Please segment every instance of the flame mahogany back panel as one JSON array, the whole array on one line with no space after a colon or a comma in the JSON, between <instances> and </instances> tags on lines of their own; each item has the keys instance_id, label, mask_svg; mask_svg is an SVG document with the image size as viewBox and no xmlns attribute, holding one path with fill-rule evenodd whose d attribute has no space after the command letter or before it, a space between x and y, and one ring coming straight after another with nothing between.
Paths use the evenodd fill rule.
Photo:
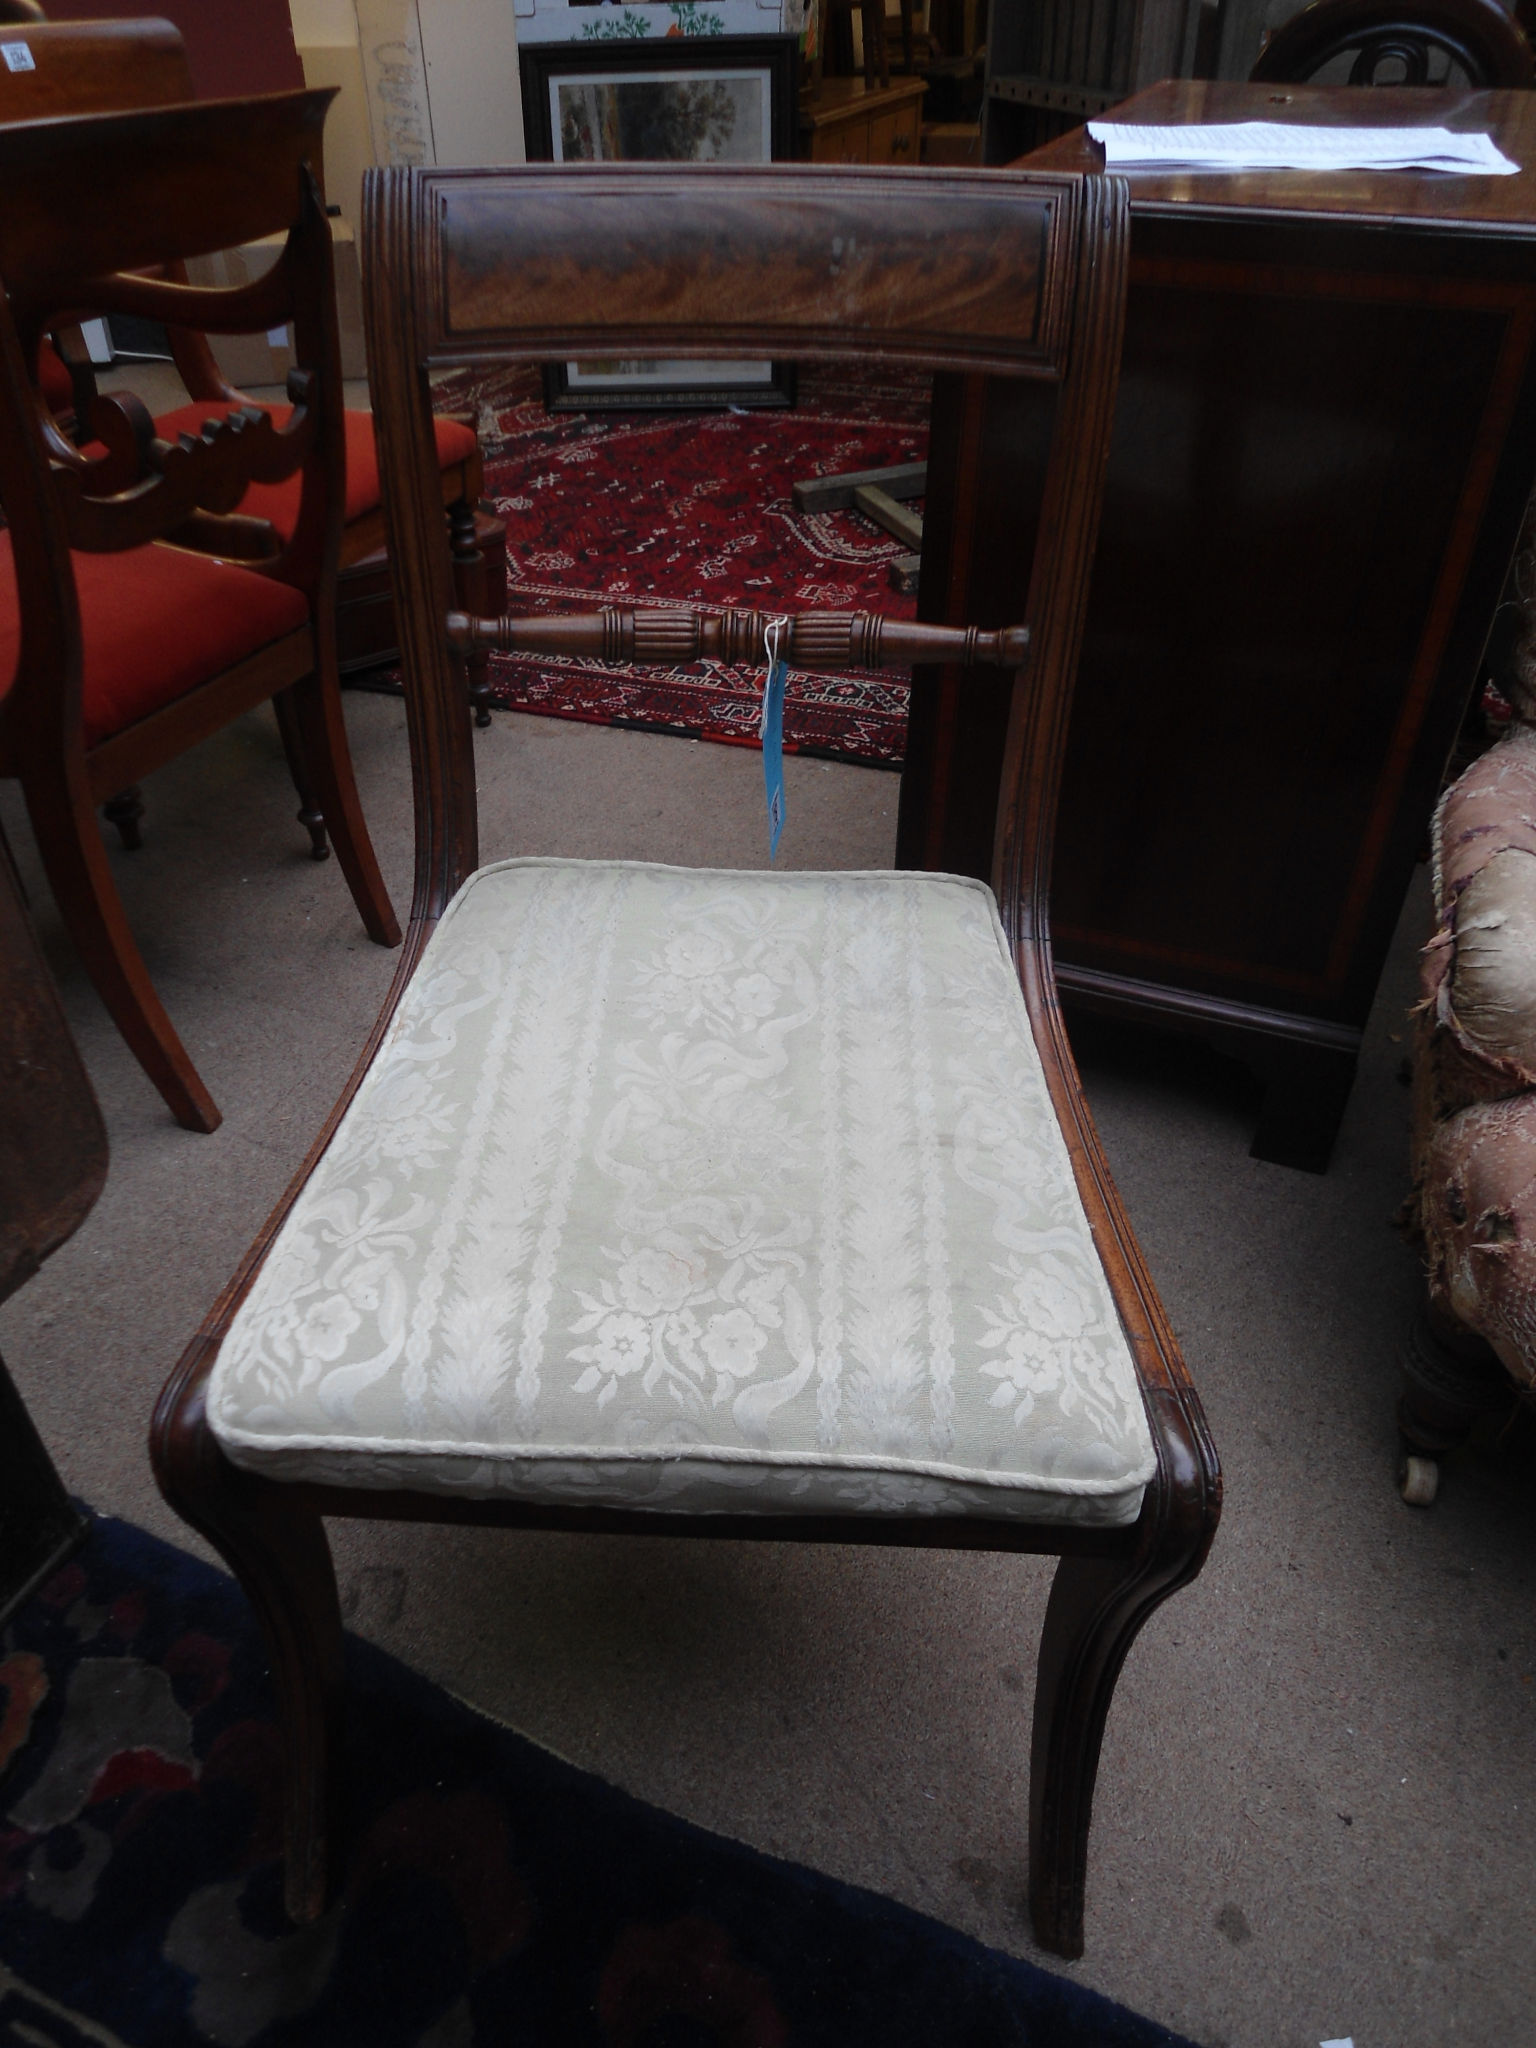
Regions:
<instances>
[{"instance_id":1,"label":"flame mahogany back panel","mask_svg":"<svg viewBox=\"0 0 1536 2048\"><path fill-rule=\"evenodd\" d=\"M1505 577L1536 468L1536 96L1176 84L1155 87L1116 110L1126 120L1271 119L1429 122L1488 130L1522 169L1519 177L1135 177L1126 340L1100 538L1063 783L1051 909L1059 982L1068 1000L1129 1018L1198 1032L1246 1060L1267 1084L1254 1152L1314 1170L1325 1165L1352 1078L1362 1030ZM941 379L935 407L920 616L997 625L1012 615L1008 582L1049 429L1049 408L1038 389L978 378ZM917 681L897 850L900 864L982 874L1007 698L1002 682L926 672ZM1078 132L1037 153L1029 166L1089 169L1099 154Z\"/></svg>"},{"instance_id":2,"label":"flame mahogany back panel","mask_svg":"<svg viewBox=\"0 0 1536 2048\"><path fill-rule=\"evenodd\" d=\"M987 174L963 202L949 183L915 171L874 242L867 236L868 194L855 174L815 182L753 167L720 167L710 180L708 230L658 238L633 205L636 191L677 184L675 166L632 164L518 172L515 189L541 202L519 213L485 173L436 172L422 184L420 203L436 210L438 233L421 236L437 274L425 283L420 335L422 359L437 366L460 360L531 360L580 350L590 335L613 345L610 307L594 276L594 252L607 251L634 313L625 321L625 340L640 349L689 334L695 347L728 357L782 353L808 359L839 350L872 296L884 300L885 356L1036 375L1059 373L1066 349L1063 209L1070 205L1070 181L1034 186L1031 204L1020 205L1021 181L1008 173ZM521 306L536 291L547 316L541 328L520 327Z\"/></svg>"}]
</instances>

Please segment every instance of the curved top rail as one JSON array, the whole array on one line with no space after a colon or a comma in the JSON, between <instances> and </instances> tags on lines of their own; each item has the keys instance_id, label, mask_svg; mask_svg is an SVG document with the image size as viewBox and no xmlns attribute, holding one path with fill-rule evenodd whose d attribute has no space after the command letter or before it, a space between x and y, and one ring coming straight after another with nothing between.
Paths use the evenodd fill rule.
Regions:
<instances>
[{"instance_id":1,"label":"curved top rail","mask_svg":"<svg viewBox=\"0 0 1536 2048\"><path fill-rule=\"evenodd\" d=\"M962 370L1059 376L1068 339L1072 260L1082 205L1076 179L1005 172L914 171L895 175L837 166L686 166L644 163L609 166L534 165L494 170L384 170L369 179L398 182L394 206L414 216L411 281L420 363L535 361L617 350L644 356L835 358L856 353Z\"/></svg>"},{"instance_id":2,"label":"curved top rail","mask_svg":"<svg viewBox=\"0 0 1536 2048\"><path fill-rule=\"evenodd\" d=\"M182 34L167 18L148 16L139 19L37 22L5 40L24 40L31 60L30 68L14 71L0 63L0 121L11 122L181 103L193 98L193 82Z\"/></svg>"},{"instance_id":3,"label":"curved top rail","mask_svg":"<svg viewBox=\"0 0 1536 2048\"><path fill-rule=\"evenodd\" d=\"M15 300L47 305L59 282L172 261L238 246L296 224L304 206L303 166L319 171L324 120L335 87L234 100L195 102L140 111L51 118L0 126L0 276Z\"/></svg>"}]
</instances>

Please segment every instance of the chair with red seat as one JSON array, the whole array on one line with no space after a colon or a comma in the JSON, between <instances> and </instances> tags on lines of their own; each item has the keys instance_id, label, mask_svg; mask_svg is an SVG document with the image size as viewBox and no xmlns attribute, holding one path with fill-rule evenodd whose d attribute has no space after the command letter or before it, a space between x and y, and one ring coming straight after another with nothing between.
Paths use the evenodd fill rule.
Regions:
<instances>
[{"instance_id":1,"label":"chair with red seat","mask_svg":"<svg viewBox=\"0 0 1536 2048\"><path fill-rule=\"evenodd\" d=\"M342 519L342 412L330 240L314 174L330 92L301 93L0 127L0 497L9 525L0 543L0 743L0 772L18 778L61 915L115 1022L180 1123L208 1132L220 1116L159 1002L125 920L94 814L96 805L268 698L273 701L300 791L312 790L369 936L392 947L401 935L367 835L351 770L335 667L334 588ZM97 399L89 423L95 446L78 450L62 434L32 384L40 337L53 321L84 309L189 318L216 331L260 331L291 318L299 360L282 417L235 407L190 433L167 439L132 398ZM297 492L291 537L275 557L250 566L215 558L228 516L253 486ZM288 236L276 265L253 285L234 291L195 290L144 271L273 232Z\"/></svg>"},{"instance_id":2,"label":"chair with red seat","mask_svg":"<svg viewBox=\"0 0 1536 2048\"><path fill-rule=\"evenodd\" d=\"M0 123L61 115L119 111L183 103L195 95L183 38L171 22L156 18L139 19L41 23L27 34L32 68L15 73L0 65ZM435 424L440 476L458 601L468 611L500 609L500 591L487 590L485 564L476 535L475 514L483 487L483 464L475 431L457 420L439 416ZM372 416L366 412L345 413L346 502L339 567L343 572L382 550L385 540ZM157 420L162 439L199 429L204 419L253 402L226 380L202 331L173 325L167 334L173 360L192 401ZM240 509L272 523L272 552L290 544L298 505L297 480L289 480ZM81 409L79 379L71 380L71 368L44 339L39 350L39 379L56 412ZM480 725L489 722L486 698L488 658L482 652L470 665L469 688Z\"/></svg>"}]
</instances>

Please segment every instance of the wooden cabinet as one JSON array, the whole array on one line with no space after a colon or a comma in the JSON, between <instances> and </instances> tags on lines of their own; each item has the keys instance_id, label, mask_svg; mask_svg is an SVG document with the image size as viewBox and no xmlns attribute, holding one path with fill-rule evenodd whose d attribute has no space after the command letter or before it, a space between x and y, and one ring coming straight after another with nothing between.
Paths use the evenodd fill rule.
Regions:
<instances>
[{"instance_id":1,"label":"wooden cabinet","mask_svg":"<svg viewBox=\"0 0 1536 2048\"><path fill-rule=\"evenodd\" d=\"M983 162L999 167L1162 78L1214 75L1222 26L1231 0L1092 0L992 0L987 19ZM1266 0L1235 0L1241 12Z\"/></svg>"},{"instance_id":2,"label":"wooden cabinet","mask_svg":"<svg viewBox=\"0 0 1536 2048\"><path fill-rule=\"evenodd\" d=\"M1121 1017L1197 1032L1248 1062L1268 1083L1255 1146L1260 1157L1320 1167L1332 1141L1384 958L1494 613L1536 467L1536 93L1292 87L1180 83L1157 85L1110 116L1156 123L1275 119L1383 125L1441 122L1489 132L1522 172L1498 179L1396 174L1137 175L1131 182L1132 252L1122 375L1062 793L1051 905L1059 983L1067 1000ZM941 379L935 397L919 616L992 628L1024 615L1020 571L1053 410L1048 388L1022 381ZM896 863L986 875L1009 694L1007 678L928 672L915 677ZM1094 172L1100 152L1079 133L1036 154L1030 168Z\"/></svg>"},{"instance_id":3,"label":"wooden cabinet","mask_svg":"<svg viewBox=\"0 0 1536 2048\"><path fill-rule=\"evenodd\" d=\"M801 153L815 162L913 166L919 161L921 108L925 85L921 78L899 79L884 87L866 84L861 78L824 79L816 96L802 100L800 110Z\"/></svg>"}]
</instances>

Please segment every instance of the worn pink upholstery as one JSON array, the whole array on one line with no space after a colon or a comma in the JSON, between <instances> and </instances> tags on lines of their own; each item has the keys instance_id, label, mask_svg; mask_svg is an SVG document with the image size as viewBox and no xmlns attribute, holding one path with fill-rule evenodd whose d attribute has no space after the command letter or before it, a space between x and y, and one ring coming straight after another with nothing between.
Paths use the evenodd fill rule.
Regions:
<instances>
[{"instance_id":1,"label":"worn pink upholstery","mask_svg":"<svg viewBox=\"0 0 1536 2048\"><path fill-rule=\"evenodd\" d=\"M1443 796L1433 825L1433 879L1437 925L1424 954L1416 1039L1413 1219L1425 1251L1432 1318L1450 1335L1457 1329L1485 1339L1518 1386L1536 1381L1536 726L1518 721L1512 733L1474 763Z\"/></svg>"}]
</instances>

